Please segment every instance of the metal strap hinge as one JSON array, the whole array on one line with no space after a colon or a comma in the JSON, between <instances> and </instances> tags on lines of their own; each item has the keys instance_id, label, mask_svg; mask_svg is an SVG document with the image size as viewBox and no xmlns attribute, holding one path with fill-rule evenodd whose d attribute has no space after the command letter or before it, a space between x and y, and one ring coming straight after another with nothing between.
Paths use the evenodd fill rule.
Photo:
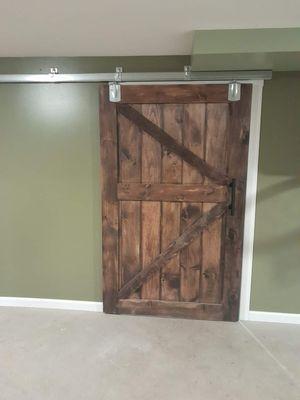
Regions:
<instances>
[{"instance_id":1,"label":"metal strap hinge","mask_svg":"<svg viewBox=\"0 0 300 400\"><path fill-rule=\"evenodd\" d=\"M190 65L185 65L184 68L184 79L186 80L190 80L191 78L191 74L192 70Z\"/></svg>"},{"instance_id":2,"label":"metal strap hinge","mask_svg":"<svg viewBox=\"0 0 300 400\"><path fill-rule=\"evenodd\" d=\"M122 67L118 66L120 67L116 67L116 70L114 78L114 82L110 82L109 85L109 101L112 102L120 102L121 98L121 88L122 74L123 70Z\"/></svg>"}]
</instances>

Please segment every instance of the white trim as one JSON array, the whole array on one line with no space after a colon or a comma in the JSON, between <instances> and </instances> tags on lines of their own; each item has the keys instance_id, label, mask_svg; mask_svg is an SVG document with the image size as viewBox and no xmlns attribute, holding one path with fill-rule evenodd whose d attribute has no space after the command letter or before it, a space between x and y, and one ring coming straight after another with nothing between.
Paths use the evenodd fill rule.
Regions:
<instances>
[{"instance_id":1,"label":"white trim","mask_svg":"<svg viewBox=\"0 0 300 400\"><path fill-rule=\"evenodd\" d=\"M296 324L300 324L300 314L282 313L273 312L255 311L249 311L247 320L252 321L266 322L285 323Z\"/></svg>"},{"instance_id":2,"label":"white trim","mask_svg":"<svg viewBox=\"0 0 300 400\"><path fill-rule=\"evenodd\" d=\"M14 297L0 297L0 306L9 307L30 307L35 308L54 309L71 310L84 311L88 311L103 312L103 306L102 302L82 301L73 300L53 299L28 298Z\"/></svg>"},{"instance_id":3,"label":"white trim","mask_svg":"<svg viewBox=\"0 0 300 400\"><path fill-rule=\"evenodd\" d=\"M250 126L247 179L244 229L243 252L242 269L241 290L240 309L239 318L247 321L250 308L251 280L252 274L253 251L255 222L256 202L258 168L259 152L260 130L262 98L264 80L259 80L253 83Z\"/></svg>"}]
</instances>

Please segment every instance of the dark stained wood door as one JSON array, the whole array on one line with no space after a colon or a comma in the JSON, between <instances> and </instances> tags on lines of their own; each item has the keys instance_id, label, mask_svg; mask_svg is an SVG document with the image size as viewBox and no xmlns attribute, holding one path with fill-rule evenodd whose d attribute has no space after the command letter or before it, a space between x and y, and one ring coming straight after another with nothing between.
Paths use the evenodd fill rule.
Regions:
<instances>
[{"instance_id":1,"label":"dark stained wood door","mask_svg":"<svg viewBox=\"0 0 300 400\"><path fill-rule=\"evenodd\" d=\"M230 103L227 99L227 85L172 84L168 85L122 85L122 99L120 103L109 103L107 85L102 85L100 91L102 206L102 223L104 287L103 291L104 311L109 313L153 315L216 320L238 320L241 275L243 230L251 96L251 85L242 85L241 101Z\"/></svg>"}]
</instances>

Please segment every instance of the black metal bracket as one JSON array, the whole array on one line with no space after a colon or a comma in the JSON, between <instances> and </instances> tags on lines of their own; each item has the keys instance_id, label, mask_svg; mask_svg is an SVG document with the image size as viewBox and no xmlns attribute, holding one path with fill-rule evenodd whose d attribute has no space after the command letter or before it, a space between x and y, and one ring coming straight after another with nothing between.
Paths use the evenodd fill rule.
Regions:
<instances>
[{"instance_id":1,"label":"black metal bracket","mask_svg":"<svg viewBox=\"0 0 300 400\"><path fill-rule=\"evenodd\" d=\"M230 191L230 202L228 207L232 216L235 214L235 208L236 190L236 179L232 179L232 180L229 185Z\"/></svg>"}]
</instances>

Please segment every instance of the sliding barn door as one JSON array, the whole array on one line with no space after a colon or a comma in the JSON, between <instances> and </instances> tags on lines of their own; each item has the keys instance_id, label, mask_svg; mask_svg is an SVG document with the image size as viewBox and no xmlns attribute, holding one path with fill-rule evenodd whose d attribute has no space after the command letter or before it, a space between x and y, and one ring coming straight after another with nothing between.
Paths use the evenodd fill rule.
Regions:
<instances>
[{"instance_id":1,"label":"sliding barn door","mask_svg":"<svg viewBox=\"0 0 300 400\"><path fill-rule=\"evenodd\" d=\"M126 85L122 86L122 99L120 103L109 102L107 85L102 85L100 92L103 253L104 291L104 311L108 313L151 315L217 320L229 320L234 321L238 319L241 273L243 228L250 113L251 85L242 85L241 101L230 103L227 99L227 85Z\"/></svg>"}]
</instances>

